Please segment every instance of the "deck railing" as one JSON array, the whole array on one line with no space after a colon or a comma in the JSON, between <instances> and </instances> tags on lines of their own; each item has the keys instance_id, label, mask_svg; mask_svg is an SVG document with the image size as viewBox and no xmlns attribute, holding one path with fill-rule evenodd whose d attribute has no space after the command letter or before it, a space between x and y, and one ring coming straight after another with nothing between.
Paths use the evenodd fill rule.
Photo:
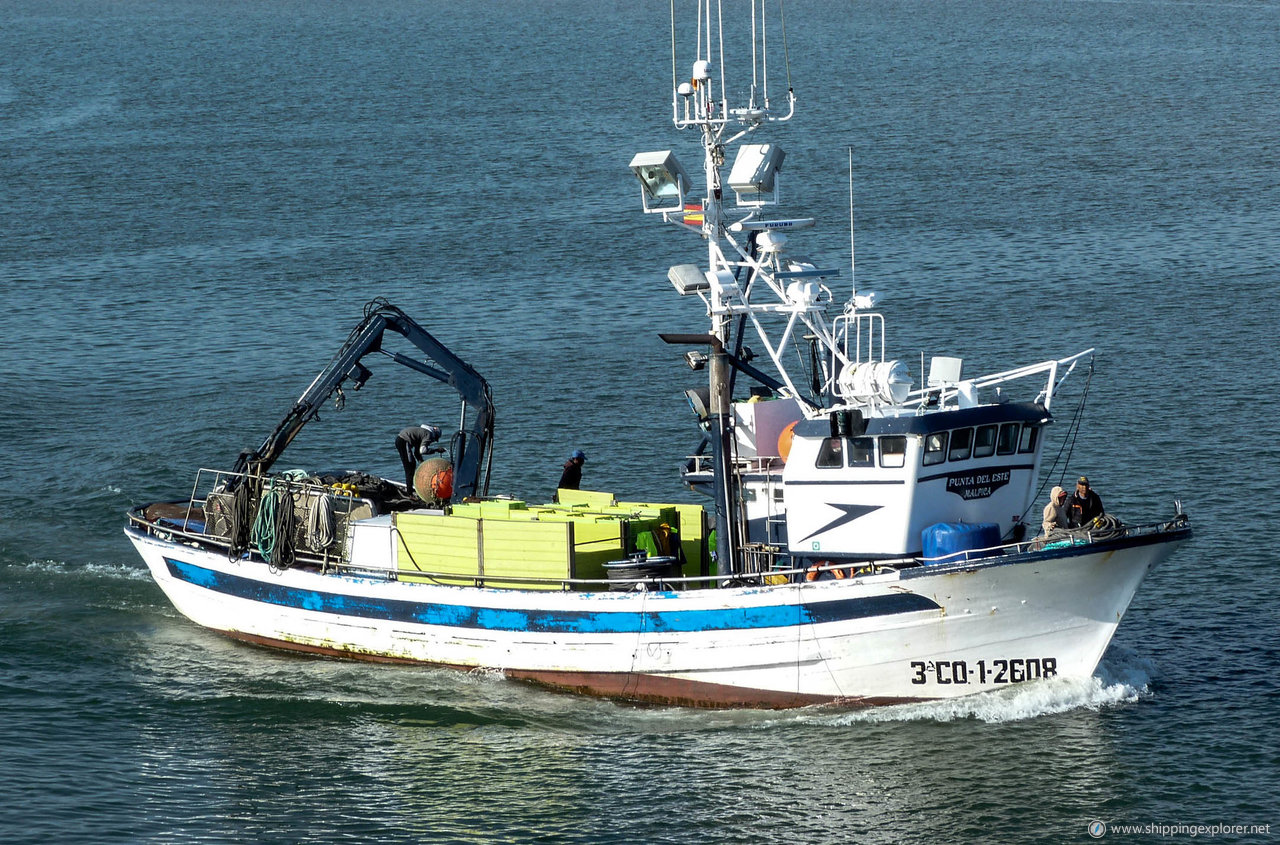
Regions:
<instances>
[{"instance_id":1,"label":"deck railing","mask_svg":"<svg viewBox=\"0 0 1280 845\"><path fill-rule=\"evenodd\" d=\"M257 477L218 470L200 469L188 501L148 506L131 511L128 518L136 529L195 546L209 547L231 552L234 499L240 489L248 490L248 514L256 515L265 487L290 496L294 504L294 565L397 581L399 568L362 566L351 561L350 523L375 515L375 503L355 495L353 490L287 476ZM1171 522L1113 526L1097 536L1089 529L1079 529L1065 537L1032 539L957 552L940 558L909 556L890 559L848 559L808 561L799 566L784 547L756 542L743 547L744 571L730 575L688 576L651 575L633 578L585 579L567 578L555 579L502 575L501 584L567 591L597 589L674 590L736 585L767 585L839 578L859 579L898 572L918 573L993 563L1009 558L1065 547L1188 530L1186 516L1179 512ZM315 507L333 507L333 531L328 543L318 544L305 530ZM439 580L441 584L457 585L468 577L453 573L414 570L414 580ZM260 556L254 548L236 555L249 560ZM484 586L487 579L478 575L473 586Z\"/></svg>"},{"instance_id":2,"label":"deck railing","mask_svg":"<svg viewBox=\"0 0 1280 845\"><path fill-rule=\"evenodd\" d=\"M150 514L139 511L130 514L131 523L154 533L170 534L191 543L222 548L230 553L234 542L233 531L237 519L248 519L246 531L250 530L259 513L264 494L289 497L293 515L288 542L297 562L319 565L322 569L346 566L350 560L350 523L377 514L375 502L359 496L353 485L329 484L285 474L264 477L213 469L200 468L187 501L175 503L172 513L165 513L155 505L149 507ZM317 518L326 530L316 535ZM324 509L323 520L316 513L317 509Z\"/></svg>"}]
</instances>

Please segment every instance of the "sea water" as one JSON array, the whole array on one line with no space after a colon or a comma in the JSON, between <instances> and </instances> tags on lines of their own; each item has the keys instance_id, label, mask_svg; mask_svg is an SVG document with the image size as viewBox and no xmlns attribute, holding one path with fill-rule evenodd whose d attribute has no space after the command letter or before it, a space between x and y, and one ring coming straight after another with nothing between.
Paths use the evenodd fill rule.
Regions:
<instances>
[{"instance_id":1,"label":"sea water","mask_svg":"<svg viewBox=\"0 0 1280 845\"><path fill-rule=\"evenodd\" d=\"M1280 825L1275 520L1280 137L1280 4L1273 2L793 2L787 5L787 52L798 117L782 131L784 213L820 220L792 244L884 301L890 350L919 372L920 355L958 355L970 375L1097 348L1097 363L1066 473L1088 473L1110 511L1132 521L1167 517L1180 497L1198 534L1144 584L1094 679L1036 683L961 700L864 711L713 712L633 707L540 691L491 675L308 659L237 645L180 618L150 580L120 530L130 505L187 494L197 466L226 467L265 436L377 295L403 306L489 379L498 408L494 490L544 498L571 449L588 453L585 484L630 498L679 499L678 461L698 440L681 392L698 382L657 332L706 330L701 305L670 290L665 268L704 254L698 238L644 217L627 163L636 151L671 148L695 162L696 139L671 129L667 3L243 2L13 0L0 9L0 606L0 834L5 842L743 842L1060 841L1088 839L1088 825ZM453 397L409 381L376 409L355 396L303 432L285 462L319 470L336 448L351 465L397 475L394 434L401 425L457 419ZM1049 451L1055 454L1084 384L1075 376ZM855 259L850 257L849 153L852 149Z\"/></svg>"}]
</instances>

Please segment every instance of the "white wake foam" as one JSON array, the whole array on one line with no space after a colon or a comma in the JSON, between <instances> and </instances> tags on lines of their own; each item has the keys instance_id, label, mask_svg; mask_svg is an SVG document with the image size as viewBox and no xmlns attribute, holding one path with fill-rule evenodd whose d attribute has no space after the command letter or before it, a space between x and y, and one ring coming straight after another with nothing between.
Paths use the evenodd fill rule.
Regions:
<instances>
[{"instance_id":1,"label":"white wake foam","mask_svg":"<svg viewBox=\"0 0 1280 845\"><path fill-rule=\"evenodd\" d=\"M56 575L94 579L101 578L135 581L150 581L150 575L146 568L140 565L120 564L71 564L66 562L47 559L31 561L20 567L27 571L47 575Z\"/></svg>"},{"instance_id":2,"label":"white wake foam","mask_svg":"<svg viewBox=\"0 0 1280 845\"><path fill-rule=\"evenodd\" d=\"M844 722L947 721L970 719L991 723L1018 721L1080 709L1095 710L1135 701L1148 693L1152 663L1123 649L1112 648L1093 676L1086 679L1056 678L1019 684L1003 689L953 699L869 709L846 714Z\"/></svg>"}]
</instances>

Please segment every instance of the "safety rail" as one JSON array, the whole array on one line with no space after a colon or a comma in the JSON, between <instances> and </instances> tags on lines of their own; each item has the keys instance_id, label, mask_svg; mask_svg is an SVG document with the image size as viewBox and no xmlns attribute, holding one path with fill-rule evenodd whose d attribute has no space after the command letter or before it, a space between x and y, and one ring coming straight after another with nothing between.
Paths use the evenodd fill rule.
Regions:
<instances>
[{"instance_id":1,"label":"safety rail","mask_svg":"<svg viewBox=\"0 0 1280 845\"><path fill-rule=\"evenodd\" d=\"M1062 529L1047 537L1039 536L1018 542L965 550L934 558L919 557L914 559L923 570L932 572L953 567L962 567L977 563L987 563L1000 558L1034 554L1135 539L1162 534L1189 533L1191 529L1186 514L1179 509L1171 520L1161 522L1128 525L1117 521L1109 525L1088 525L1073 529Z\"/></svg>"},{"instance_id":2,"label":"safety rail","mask_svg":"<svg viewBox=\"0 0 1280 845\"><path fill-rule=\"evenodd\" d=\"M483 587L496 582L508 588L526 587L564 591L589 589L666 591L709 587L766 586L829 579L853 579L897 573L910 578L952 569L996 565L1015 557L1053 553L1063 548L1124 541L1162 534L1191 533L1187 516L1179 509L1171 520L1137 525L1120 524L1099 532L1087 526L1054 538L1037 537L1028 540L961 551L933 559L917 555L886 559L796 560L784 547L758 543L743 547L744 572L703 576L649 574L631 578L544 578L512 575L488 576L418 570L402 573L398 568L365 566L351 563L347 524L373 512L369 500L340 494L333 500L349 504L345 512L340 512L341 532L324 550L299 547L294 565L312 566L324 572L396 581L405 573L416 580L437 581L442 585ZM231 551L231 539L220 524L209 530L208 503L225 494L231 480L253 480L249 475L201 469L189 500L138 507L128 514L129 522L139 530L168 538L179 537L193 545ZM333 495L332 487L293 478L283 482L290 494L299 497ZM254 559L253 551L245 550L239 557ZM202 496L202 477L210 476Z\"/></svg>"},{"instance_id":3,"label":"safety rail","mask_svg":"<svg viewBox=\"0 0 1280 845\"><path fill-rule=\"evenodd\" d=\"M832 381L846 363L870 363L886 360L885 323L883 315L877 312L856 312L838 315L832 322L832 333L835 339L835 344L832 349L831 367ZM852 338L852 351L849 345Z\"/></svg>"},{"instance_id":4,"label":"safety rail","mask_svg":"<svg viewBox=\"0 0 1280 845\"><path fill-rule=\"evenodd\" d=\"M737 473L766 473L776 470L780 470L784 462L779 456L771 456L734 457L733 468ZM707 474L713 472L713 456L703 454L686 456L686 475Z\"/></svg>"},{"instance_id":5,"label":"safety rail","mask_svg":"<svg viewBox=\"0 0 1280 845\"><path fill-rule=\"evenodd\" d=\"M231 553L233 545L247 542L263 501L264 491L272 491L278 496L288 496L292 509L287 541L296 562L311 563L324 569L344 567L350 560L349 523L378 514L378 508L373 501L360 495L355 485L343 483L329 484L287 474L261 476L245 473L200 468L187 501L155 504L129 512L130 523L149 532L179 537L190 543L215 547ZM325 529L318 537L315 529L320 522ZM246 519L247 523L238 527L236 521Z\"/></svg>"},{"instance_id":6,"label":"safety rail","mask_svg":"<svg viewBox=\"0 0 1280 845\"><path fill-rule=\"evenodd\" d=\"M1045 386L1036 397L1036 401L1042 403L1046 410L1050 410L1055 393L1072 373L1079 362L1092 355L1096 349L1092 348L1061 359L1045 361L1016 369L965 380L966 389L975 390L1000 385L1041 374L1047 375ZM962 389L961 382L938 385L929 385L910 392L902 405L923 408L933 402L937 402L944 407L958 396Z\"/></svg>"},{"instance_id":7,"label":"safety rail","mask_svg":"<svg viewBox=\"0 0 1280 845\"><path fill-rule=\"evenodd\" d=\"M837 578L857 580L866 577L895 574L914 577L955 568L997 565L1013 557L1055 551L1057 546L1046 547L1041 539L968 550L942 558L905 557L890 559L853 559L808 561L800 565L786 566L780 563L789 556L780 548L763 546L744 550L750 571L726 575L688 576L650 575L632 578L586 579L569 578L553 579L504 575L495 577L461 576L456 573L417 571L410 573L416 580L438 581L441 585L485 587L490 582L500 582L504 585L518 584L563 591L596 588L611 590L666 591L708 587L766 586ZM1088 545L1164 533L1190 533L1185 517L1167 522L1127 527L1104 538L1092 539L1086 531L1075 545ZM353 565L344 559L327 563L327 571L393 581L403 574L398 569ZM203 545L228 545L211 541L208 536L158 524L134 512L129 515L130 521L142 529L185 536ZM323 561L318 558L306 561L300 556L299 561L323 567Z\"/></svg>"}]
</instances>

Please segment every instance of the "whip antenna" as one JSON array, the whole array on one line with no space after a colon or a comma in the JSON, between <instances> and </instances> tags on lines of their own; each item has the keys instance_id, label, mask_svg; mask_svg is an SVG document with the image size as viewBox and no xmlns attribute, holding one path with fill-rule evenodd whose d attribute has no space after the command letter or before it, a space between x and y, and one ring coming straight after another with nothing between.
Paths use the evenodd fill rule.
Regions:
<instances>
[{"instance_id":1,"label":"whip antenna","mask_svg":"<svg viewBox=\"0 0 1280 845\"><path fill-rule=\"evenodd\" d=\"M853 179L852 146L848 148L849 163L848 172L849 196L850 234L851 248L851 299L856 296L856 255L854 233L854 202Z\"/></svg>"}]
</instances>

